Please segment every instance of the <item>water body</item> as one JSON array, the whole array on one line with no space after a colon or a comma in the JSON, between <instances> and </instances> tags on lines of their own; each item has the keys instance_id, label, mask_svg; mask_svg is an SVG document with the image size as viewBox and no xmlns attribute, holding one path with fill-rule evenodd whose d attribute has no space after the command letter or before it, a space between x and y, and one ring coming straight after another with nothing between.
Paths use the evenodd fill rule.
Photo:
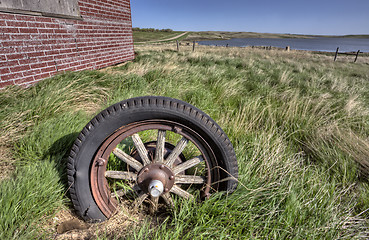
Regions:
<instances>
[{"instance_id":1,"label":"water body","mask_svg":"<svg viewBox=\"0 0 369 240\"><path fill-rule=\"evenodd\" d=\"M269 46L283 48L290 45L291 49L300 50L317 51L330 52L335 52L338 46L340 52L355 52L359 50L362 52L369 52L369 38L364 39L346 38L326 38L320 37L318 38L301 39L293 38L285 38L281 39L271 38L238 38L227 40L217 40L201 41L197 42L201 45L220 46L226 46L226 45L238 47L255 46Z\"/></svg>"}]
</instances>

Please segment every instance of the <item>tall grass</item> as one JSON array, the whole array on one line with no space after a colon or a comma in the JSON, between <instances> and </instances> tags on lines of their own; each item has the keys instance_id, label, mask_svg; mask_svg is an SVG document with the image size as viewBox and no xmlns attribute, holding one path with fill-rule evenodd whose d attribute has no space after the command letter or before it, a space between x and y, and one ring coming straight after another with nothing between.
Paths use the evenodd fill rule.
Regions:
<instances>
[{"instance_id":1,"label":"tall grass","mask_svg":"<svg viewBox=\"0 0 369 240\"><path fill-rule=\"evenodd\" d=\"M67 73L44 81L28 89L11 87L0 92L2 101L0 111L2 135L1 142L13 151L19 171L29 171L30 175L22 174L1 182L0 214L3 218L6 209L19 215L19 206L14 201L5 205L12 196L24 203L35 202L44 207L48 215L64 202L68 203L68 198L62 194L55 194L50 201L45 198L34 200L30 194L25 194L25 189L11 187L26 180L34 184L31 172L52 177L48 188L41 184L38 190L40 196L47 196L53 192L65 192L68 188L65 182L65 167L66 155L76 135L92 116L111 104L130 97L145 95L163 95L187 101L205 111L219 123L228 135L234 145L238 159L240 175L238 189L231 195L216 194L203 203L178 200L168 216L155 224L149 220L133 229L125 229L120 233L115 230L115 238L202 239L260 239L281 238L310 239L367 238L369 234L368 228L369 188L367 177L369 166L369 72L365 63L332 62L331 57L301 52L265 51L256 49L200 47L194 52L183 47L179 53L170 45L136 46L138 53L135 61L101 71L85 71L77 73ZM26 204L23 209L36 212L31 216L27 215L23 218L8 217L14 220L6 235L16 237L32 232L32 227L46 214L31 204ZM111 236L109 230L95 233L98 237ZM36 187L31 185L27 189L31 191ZM8 225L1 223L4 230Z\"/></svg>"}]
</instances>

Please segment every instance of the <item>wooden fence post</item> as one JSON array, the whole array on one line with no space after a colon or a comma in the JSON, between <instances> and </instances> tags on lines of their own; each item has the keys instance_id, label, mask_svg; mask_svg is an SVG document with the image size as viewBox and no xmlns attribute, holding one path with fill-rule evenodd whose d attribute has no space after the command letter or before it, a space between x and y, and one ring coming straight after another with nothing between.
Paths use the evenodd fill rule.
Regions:
<instances>
[{"instance_id":1,"label":"wooden fence post","mask_svg":"<svg viewBox=\"0 0 369 240\"><path fill-rule=\"evenodd\" d=\"M360 52L360 50L358 50L356 54L356 56L354 62L355 63L356 63L358 56Z\"/></svg>"},{"instance_id":2,"label":"wooden fence post","mask_svg":"<svg viewBox=\"0 0 369 240\"><path fill-rule=\"evenodd\" d=\"M288 51L290 51L290 46L286 46L286 51L290 52Z\"/></svg>"},{"instance_id":3,"label":"wooden fence post","mask_svg":"<svg viewBox=\"0 0 369 240\"><path fill-rule=\"evenodd\" d=\"M338 54L339 48L338 46L335 54L334 61L336 61Z\"/></svg>"},{"instance_id":4,"label":"wooden fence post","mask_svg":"<svg viewBox=\"0 0 369 240\"><path fill-rule=\"evenodd\" d=\"M176 40L177 50L179 53L179 44L178 40Z\"/></svg>"},{"instance_id":5,"label":"wooden fence post","mask_svg":"<svg viewBox=\"0 0 369 240\"><path fill-rule=\"evenodd\" d=\"M195 50L195 46L196 42L194 40L193 42L193 53Z\"/></svg>"}]
</instances>

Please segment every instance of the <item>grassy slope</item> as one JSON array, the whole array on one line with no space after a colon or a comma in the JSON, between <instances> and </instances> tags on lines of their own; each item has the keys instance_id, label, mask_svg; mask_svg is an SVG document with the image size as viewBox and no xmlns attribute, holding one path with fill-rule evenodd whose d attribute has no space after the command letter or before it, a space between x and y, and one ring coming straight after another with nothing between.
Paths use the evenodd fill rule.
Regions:
<instances>
[{"instance_id":1,"label":"grassy slope","mask_svg":"<svg viewBox=\"0 0 369 240\"><path fill-rule=\"evenodd\" d=\"M282 34L263 33L247 32L236 32L216 31L204 31L200 32L191 32L191 34L186 38L189 40L220 40L224 39L241 38L309 38L312 36L306 35Z\"/></svg>"},{"instance_id":2,"label":"grassy slope","mask_svg":"<svg viewBox=\"0 0 369 240\"><path fill-rule=\"evenodd\" d=\"M358 35L336 36L328 36L312 35L290 34L285 34L267 33L245 32L237 32L215 31L203 31L201 32L191 32L186 39L191 41L194 40L220 40L236 38L301 38L324 37L335 37L358 38L369 38L369 35Z\"/></svg>"},{"instance_id":3,"label":"grassy slope","mask_svg":"<svg viewBox=\"0 0 369 240\"><path fill-rule=\"evenodd\" d=\"M334 37L357 38L369 38L369 35L358 35L336 36L324 36L310 35L288 34L261 33L249 32L237 32L215 31L203 31L199 32L190 32L183 40L191 41L210 40L222 40L236 38L301 38L324 37ZM167 32L151 32L137 31L133 31L133 36L134 42L145 42L154 40L158 40L170 38L183 33L179 31Z\"/></svg>"},{"instance_id":4,"label":"grassy slope","mask_svg":"<svg viewBox=\"0 0 369 240\"><path fill-rule=\"evenodd\" d=\"M165 32L151 32L137 31L133 31L133 36L134 42L144 42L158 40L166 39L174 37L184 32L179 31Z\"/></svg>"},{"instance_id":5,"label":"grassy slope","mask_svg":"<svg viewBox=\"0 0 369 240\"><path fill-rule=\"evenodd\" d=\"M205 111L219 123L233 142L238 158L240 170L240 185L237 191L229 196L216 195L202 204L191 202L178 202L170 217L159 226L153 227L149 222L134 229L128 237L139 239L146 237L162 239L194 239L289 238L302 239L365 238L369 236L366 211L369 207L369 186L366 179L360 174L356 163L367 164L369 152L369 72L366 64L334 63L328 56L297 52L264 51L252 49L198 47L195 53L182 48L180 54L172 50L173 46L139 46L137 59L133 62L104 71L86 71L61 75L45 81L29 89L9 88L0 92L0 107L1 129L6 130L1 144L13 149L19 166L16 176L0 183L0 239L30 238L38 226L57 208L69 201L63 194L68 188L65 183L65 167L66 155L77 134L93 115L111 104L130 97L145 95L164 95L187 101ZM108 238L109 231L98 235Z\"/></svg>"}]
</instances>

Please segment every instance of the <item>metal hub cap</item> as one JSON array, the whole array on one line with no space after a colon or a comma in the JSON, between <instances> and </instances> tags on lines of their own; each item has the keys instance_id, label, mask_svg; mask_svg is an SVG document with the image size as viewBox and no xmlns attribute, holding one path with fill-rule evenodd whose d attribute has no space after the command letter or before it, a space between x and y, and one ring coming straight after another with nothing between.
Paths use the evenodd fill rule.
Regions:
<instances>
[{"instance_id":1,"label":"metal hub cap","mask_svg":"<svg viewBox=\"0 0 369 240\"><path fill-rule=\"evenodd\" d=\"M152 197L158 197L163 193L164 187L162 182L158 180L154 180L150 182L148 189L149 192Z\"/></svg>"},{"instance_id":2,"label":"metal hub cap","mask_svg":"<svg viewBox=\"0 0 369 240\"><path fill-rule=\"evenodd\" d=\"M139 185L140 189L147 193L148 193L154 197L160 196L163 192L167 192L173 187L175 179L174 174L170 168L163 164L159 163L153 163L146 166L141 170L137 176L137 182ZM157 192L158 191L161 193L157 194Z\"/></svg>"}]
</instances>

